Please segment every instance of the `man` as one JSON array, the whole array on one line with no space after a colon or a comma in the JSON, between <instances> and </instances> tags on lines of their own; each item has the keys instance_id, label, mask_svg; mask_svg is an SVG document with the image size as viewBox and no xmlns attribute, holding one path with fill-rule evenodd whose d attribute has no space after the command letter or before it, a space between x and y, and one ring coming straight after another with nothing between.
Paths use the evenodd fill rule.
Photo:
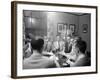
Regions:
<instances>
[{"instance_id":1,"label":"man","mask_svg":"<svg viewBox=\"0 0 100 80\"><path fill-rule=\"evenodd\" d=\"M60 37L59 46L59 51L61 51L61 52L65 50L65 43L63 39L61 38Z\"/></svg>"},{"instance_id":2,"label":"man","mask_svg":"<svg viewBox=\"0 0 100 80\"><path fill-rule=\"evenodd\" d=\"M53 42L53 49L55 50L59 50L60 46L59 42L60 38L57 34L56 39L57 40Z\"/></svg>"},{"instance_id":3,"label":"man","mask_svg":"<svg viewBox=\"0 0 100 80\"><path fill-rule=\"evenodd\" d=\"M44 40L43 39L39 39L37 40L33 40L32 39L31 44L32 47L33 53L29 58L25 59L24 58L23 65L23 69L28 69L41 68L49 68L56 67L56 65L54 59L50 59L49 57L43 56L42 52L43 48Z\"/></svg>"},{"instance_id":4,"label":"man","mask_svg":"<svg viewBox=\"0 0 100 80\"><path fill-rule=\"evenodd\" d=\"M71 38L72 37L68 36L66 37L65 46L65 53L70 53L72 49Z\"/></svg>"},{"instance_id":5,"label":"man","mask_svg":"<svg viewBox=\"0 0 100 80\"><path fill-rule=\"evenodd\" d=\"M81 41L77 41L76 44L71 48L73 49L71 53L70 52L70 56L67 57L69 58L67 62L69 63L71 67L80 66L90 66L90 58L88 58L85 54L86 48L87 46L85 41L79 40Z\"/></svg>"},{"instance_id":6,"label":"man","mask_svg":"<svg viewBox=\"0 0 100 80\"><path fill-rule=\"evenodd\" d=\"M46 36L44 36L44 47L43 45L44 49L42 50L47 51L47 49L48 37Z\"/></svg>"}]
</instances>

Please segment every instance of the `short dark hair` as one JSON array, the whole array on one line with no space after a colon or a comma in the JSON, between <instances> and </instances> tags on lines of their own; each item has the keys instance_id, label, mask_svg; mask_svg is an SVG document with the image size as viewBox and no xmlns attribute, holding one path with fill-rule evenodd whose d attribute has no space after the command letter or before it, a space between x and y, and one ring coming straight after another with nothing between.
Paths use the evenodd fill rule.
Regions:
<instances>
[{"instance_id":1,"label":"short dark hair","mask_svg":"<svg viewBox=\"0 0 100 80\"><path fill-rule=\"evenodd\" d=\"M74 38L78 41L82 40L82 38L80 37L76 37Z\"/></svg>"},{"instance_id":2,"label":"short dark hair","mask_svg":"<svg viewBox=\"0 0 100 80\"><path fill-rule=\"evenodd\" d=\"M44 44L44 40L42 39L36 39L38 40L32 39L31 41L31 45L33 50L36 50L41 53L41 49L42 49Z\"/></svg>"},{"instance_id":3,"label":"short dark hair","mask_svg":"<svg viewBox=\"0 0 100 80\"><path fill-rule=\"evenodd\" d=\"M30 38L29 39L31 38L29 34L26 34L26 38Z\"/></svg>"},{"instance_id":4,"label":"short dark hair","mask_svg":"<svg viewBox=\"0 0 100 80\"><path fill-rule=\"evenodd\" d=\"M81 52L84 53L85 53L87 46L86 42L82 40L78 41L77 40L76 47L78 47Z\"/></svg>"}]
</instances>

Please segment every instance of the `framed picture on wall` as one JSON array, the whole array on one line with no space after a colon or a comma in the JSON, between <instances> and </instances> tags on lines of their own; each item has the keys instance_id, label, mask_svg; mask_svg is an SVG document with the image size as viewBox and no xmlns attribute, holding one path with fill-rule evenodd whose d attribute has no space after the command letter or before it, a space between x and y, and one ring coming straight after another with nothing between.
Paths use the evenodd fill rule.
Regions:
<instances>
[{"instance_id":1,"label":"framed picture on wall","mask_svg":"<svg viewBox=\"0 0 100 80\"><path fill-rule=\"evenodd\" d=\"M75 24L69 24L69 29L73 32L71 33L75 33L76 28Z\"/></svg>"},{"instance_id":2,"label":"framed picture on wall","mask_svg":"<svg viewBox=\"0 0 100 80\"><path fill-rule=\"evenodd\" d=\"M16 1L12 1L11 4L11 77L14 78L22 78L37 77L58 76L71 75L88 74L97 73L97 6L76 5L65 4L47 3L32 2ZM68 24L72 22L74 24L70 24L69 28L70 28L74 33L76 28L77 29L79 38L80 37L87 36L87 38L84 42L83 40L79 43L83 44L81 46L78 42L77 44L80 46L77 46L78 49L76 49L76 47L74 47L73 51L74 50L80 50L76 52L80 52L78 55L78 56L73 58L73 55L68 56L66 53L66 52L61 53L63 49L64 50L68 48L66 47L61 50L60 49L56 48L55 47L48 50L47 46L45 51L45 44L47 44L46 41L52 41L53 44L55 42L54 39L56 40L60 39L58 37L54 37L57 35L57 31L60 32L68 28ZM90 34L86 35L81 35L80 30L81 32L82 28L79 26L75 26L82 24L80 20L83 20L82 17L84 18L84 24L85 22L89 22L88 24L92 26L88 26L88 29L90 29ZM47 25L48 27L49 25L51 34L53 34L51 38L49 38L42 32L47 32L48 35ZM87 29L86 24L84 29L83 27L83 32L87 32ZM39 19L39 20L38 24L35 19L31 19L33 18ZM82 55L82 59L81 60L79 59L80 56L79 55ZM86 44L87 41L91 43L86 45ZM30 16L31 20L27 18L28 16L29 18ZM66 23L67 21L67 24L61 24L64 23ZM48 24L52 24L52 26L50 25ZM55 43L56 45L56 47L57 47L57 44ZM85 48L84 49L84 50L81 49ZM80 60L78 61L77 61L78 59ZM80 16L75 16L78 15ZM26 20L23 19L25 19L26 17ZM63 22L61 23L58 22ZM87 49L88 51L85 50ZM92 56L87 56L90 55ZM42 37L41 35L42 33Z\"/></svg>"},{"instance_id":3,"label":"framed picture on wall","mask_svg":"<svg viewBox=\"0 0 100 80\"><path fill-rule=\"evenodd\" d=\"M60 23L58 23L57 26L57 32L62 34L63 32L65 34L68 28L68 24Z\"/></svg>"},{"instance_id":4,"label":"framed picture on wall","mask_svg":"<svg viewBox=\"0 0 100 80\"><path fill-rule=\"evenodd\" d=\"M61 33L62 32L64 28L64 24L60 23L58 23L57 27L58 33Z\"/></svg>"},{"instance_id":5,"label":"framed picture on wall","mask_svg":"<svg viewBox=\"0 0 100 80\"><path fill-rule=\"evenodd\" d=\"M83 33L87 33L88 31L88 24L84 24L82 25L83 31Z\"/></svg>"}]
</instances>

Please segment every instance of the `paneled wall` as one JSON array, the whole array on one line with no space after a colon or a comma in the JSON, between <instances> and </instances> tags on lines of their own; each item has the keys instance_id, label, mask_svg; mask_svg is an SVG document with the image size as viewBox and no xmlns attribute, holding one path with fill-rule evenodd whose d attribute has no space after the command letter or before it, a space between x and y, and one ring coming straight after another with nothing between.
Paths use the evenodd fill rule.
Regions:
<instances>
[{"instance_id":1,"label":"paneled wall","mask_svg":"<svg viewBox=\"0 0 100 80\"><path fill-rule=\"evenodd\" d=\"M47 25L50 29L48 30L51 31L52 34L54 38L55 38L55 37L57 34L57 25L60 23L69 25L68 26L68 28L70 24L74 24L76 28L76 33L78 29L79 17L75 15L68 13L66 13L62 12L64 13L60 12L48 12L47 15Z\"/></svg>"},{"instance_id":2,"label":"paneled wall","mask_svg":"<svg viewBox=\"0 0 100 80\"><path fill-rule=\"evenodd\" d=\"M47 34L47 17L46 12L40 11L26 11L25 9L24 14L24 15L25 29L26 27L25 31L26 29L26 33L32 33L34 35L38 35L42 36Z\"/></svg>"},{"instance_id":3,"label":"paneled wall","mask_svg":"<svg viewBox=\"0 0 100 80\"><path fill-rule=\"evenodd\" d=\"M79 37L80 35L85 42L86 40L87 46L87 51L92 51L90 50L91 48L91 29L90 25L91 27L90 23L91 19L91 15L89 14L85 15L79 16L79 28L78 33L79 31ZM84 26L82 25L86 24L87 26L87 30L84 34L83 29Z\"/></svg>"},{"instance_id":4,"label":"paneled wall","mask_svg":"<svg viewBox=\"0 0 100 80\"><path fill-rule=\"evenodd\" d=\"M77 31L78 29L79 17L75 15L69 13L59 12L52 12L38 11L32 11L28 10L30 11L25 10L23 11L24 15L24 19L26 31L27 33L31 33L30 32L35 35L47 35L47 32L50 32L53 38L57 35L57 25L60 23L69 25L68 26L68 28L70 24L74 24Z\"/></svg>"}]
</instances>

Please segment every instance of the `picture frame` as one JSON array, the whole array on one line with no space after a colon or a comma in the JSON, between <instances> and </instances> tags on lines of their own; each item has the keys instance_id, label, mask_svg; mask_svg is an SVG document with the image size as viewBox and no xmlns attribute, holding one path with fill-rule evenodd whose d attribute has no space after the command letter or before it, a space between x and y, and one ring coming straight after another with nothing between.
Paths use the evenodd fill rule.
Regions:
<instances>
[{"instance_id":1,"label":"picture frame","mask_svg":"<svg viewBox=\"0 0 100 80\"><path fill-rule=\"evenodd\" d=\"M83 29L83 33L87 33L88 31L88 25L86 24L84 24L82 25Z\"/></svg>"},{"instance_id":2,"label":"picture frame","mask_svg":"<svg viewBox=\"0 0 100 80\"><path fill-rule=\"evenodd\" d=\"M58 34L64 34L65 36L67 29L69 29L68 24L66 23L58 23L57 26L57 30Z\"/></svg>"},{"instance_id":3,"label":"picture frame","mask_svg":"<svg viewBox=\"0 0 100 80\"><path fill-rule=\"evenodd\" d=\"M73 32L71 33L75 33L76 28L74 27L76 27L75 24L69 24L69 29Z\"/></svg>"},{"instance_id":4,"label":"picture frame","mask_svg":"<svg viewBox=\"0 0 100 80\"><path fill-rule=\"evenodd\" d=\"M17 78L27 78L42 77L59 76L69 75L73 75L88 74L96 74L98 72L97 63L97 55L98 57L97 50L97 32L97 6L81 5L66 4L50 3L31 2L19 1L12 1L11 4L11 77L16 79ZM82 13L82 15L85 15L87 13L91 14L91 18L92 17L90 21L91 21L91 35L93 34L93 36L91 36L91 39L92 39L90 45L91 43L90 49L92 53L91 56L91 65L86 67L77 67L63 68L59 68L37 69L26 69L28 70L23 69L23 39L23 31L25 31L25 28L22 27L24 26L23 19L23 10L27 10L32 11L33 10L39 11L56 12L60 13L64 12L65 14L67 11L68 15L70 12L73 16L73 12L75 16L76 12L79 16L80 14L77 13ZM74 32L75 25L74 27L70 25L73 29L72 29ZM58 24L58 26L63 26L63 24ZM42 32L41 30L39 34L43 33ZM57 31L61 31L60 29Z\"/></svg>"},{"instance_id":5,"label":"picture frame","mask_svg":"<svg viewBox=\"0 0 100 80\"><path fill-rule=\"evenodd\" d=\"M59 33L61 33L62 32L64 28L64 24L63 23L59 23L57 24L58 28L57 26L58 32Z\"/></svg>"}]
</instances>

